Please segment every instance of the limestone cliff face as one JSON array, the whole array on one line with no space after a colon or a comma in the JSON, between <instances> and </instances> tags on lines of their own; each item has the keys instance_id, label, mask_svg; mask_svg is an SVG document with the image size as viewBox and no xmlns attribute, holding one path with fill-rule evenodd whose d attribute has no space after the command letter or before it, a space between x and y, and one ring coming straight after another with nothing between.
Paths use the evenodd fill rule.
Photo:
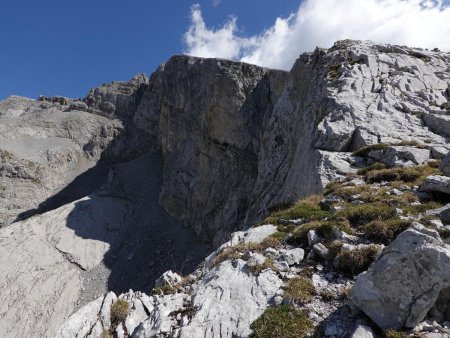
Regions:
<instances>
[{"instance_id":1,"label":"limestone cliff face","mask_svg":"<svg viewBox=\"0 0 450 338\"><path fill-rule=\"evenodd\" d=\"M152 76L148 92L151 119L159 116L158 140L164 154L164 179L159 202L172 214L188 223L202 237L220 243L223 237L238 226L250 225L265 216L271 207L292 202L302 196L320 191L328 182L351 170L350 153L366 145L380 142L393 143L415 140L428 143L435 156L446 143L448 119L449 54L361 42L344 41L336 43L330 50L318 49L299 58L290 72L268 70L250 65L220 60L205 60L182 56L173 57ZM138 116L146 116L146 111L141 109Z\"/></svg>"}]
</instances>

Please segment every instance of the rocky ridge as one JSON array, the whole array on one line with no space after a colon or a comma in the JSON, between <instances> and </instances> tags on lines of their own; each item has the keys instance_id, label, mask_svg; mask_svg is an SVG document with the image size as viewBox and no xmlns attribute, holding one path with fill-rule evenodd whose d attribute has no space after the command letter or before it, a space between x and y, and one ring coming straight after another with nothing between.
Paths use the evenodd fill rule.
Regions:
<instances>
[{"instance_id":1,"label":"rocky ridge","mask_svg":"<svg viewBox=\"0 0 450 338\"><path fill-rule=\"evenodd\" d=\"M431 207L425 201L427 194L447 194L446 178L427 163L444 158L448 151L449 54L365 42L341 41L329 49L317 49L300 57L290 72L275 71L232 61L175 56L160 67L148 80L140 74L127 83L115 82L92 90L85 99L43 98L38 101L14 97L0 103L2 170L3 225L19 221L0 231L1 257L0 292L7 299L0 311L0 327L5 336L52 336L68 316L88 300L109 289L125 291L126 286L149 292L152 280L170 266L153 267L162 258L178 253L177 266L184 266L183 257L194 254L190 267L191 271L207 249L193 253L194 238L181 249L181 223L190 226L198 236L219 246L235 230L253 225L281 206L295 202L298 198L322 191L329 182L348 179L348 175L369 166L366 181L355 180L350 184L387 192L373 176L390 168L417 167L431 174L421 184L423 192L408 185L411 202ZM165 320L158 303L171 304L157 295L144 308L147 317L164 318L164 331L152 320L143 319L142 334L196 334L209 323L208 329L226 336L249 334L251 323L270 305L292 302L282 296L279 286L295 275L312 278L316 292L321 293L324 285L339 294L353 280L344 274L331 277L334 271L329 265L320 263L311 277L302 256L302 250L308 261L329 262L333 252L318 234L308 232L311 244L282 242L267 252L239 248L231 260L226 259L217 267L209 266L217 257L207 259L192 281L173 297L183 299L182 308L176 299L171 312L189 310L189 321L180 313ZM348 320L336 325L344 300L322 301L316 294L313 303L299 302L307 308L316 304L323 311L310 310L311 320L333 336L343 337L354 328ZM249 291L230 284L229 301L202 308L205 299L216 299L215 291L229 275L236 275L241 284L256 285L254 298L249 299L246 314L234 309L223 328L215 324L238 298L246 299ZM356 233L333 232L353 249L363 250L368 244L372 253L382 248L365 242L357 225ZM291 213L284 217L276 217L278 232L288 236L294 235L293 227L301 229L306 221L293 218ZM405 194L398 182L406 178L395 168L388 180L395 181L388 195ZM319 211L333 212L333 197L328 194ZM111 328L96 317L86 327L104 330ZM173 253L159 238L170 238L179 244ZM132 293L121 296L131 304L144 293ZM29 318L29 325L10 325L16 317ZM49 292L19 292L12 294L7 290L27 290L31 287ZM259 273L270 254L273 266ZM73 167L83 173L70 184ZM54 290L68 296L63 304L55 296ZM121 325L124 335L132 335L135 331ZM354 205L369 202L352 196ZM45 251L47 260L29 258L38 256ZM146 249L152 241L156 244L154 250ZM103 297L92 308L102 307ZM365 322L357 331L371 325Z\"/></svg>"}]
</instances>

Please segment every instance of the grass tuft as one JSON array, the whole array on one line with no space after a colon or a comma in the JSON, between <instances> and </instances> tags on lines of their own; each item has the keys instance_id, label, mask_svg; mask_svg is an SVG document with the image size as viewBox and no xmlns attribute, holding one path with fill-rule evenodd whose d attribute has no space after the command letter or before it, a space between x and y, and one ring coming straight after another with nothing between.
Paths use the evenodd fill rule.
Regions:
<instances>
[{"instance_id":1,"label":"grass tuft","mask_svg":"<svg viewBox=\"0 0 450 338\"><path fill-rule=\"evenodd\" d=\"M130 310L129 306L127 301L123 299L119 299L111 305L111 322L116 325L124 321L128 315Z\"/></svg>"},{"instance_id":2,"label":"grass tuft","mask_svg":"<svg viewBox=\"0 0 450 338\"><path fill-rule=\"evenodd\" d=\"M303 338L308 337L313 328L313 324L304 311L287 305L280 305L282 306L271 307L267 308L261 316L252 323L250 327L253 331L252 335L249 337L256 338L272 338L276 337L289 338Z\"/></svg>"},{"instance_id":3,"label":"grass tuft","mask_svg":"<svg viewBox=\"0 0 450 338\"><path fill-rule=\"evenodd\" d=\"M292 300L296 303L300 304L304 304L310 302L315 294L315 289L312 283L311 279L304 276L301 276L290 279L284 287L284 296Z\"/></svg>"},{"instance_id":4,"label":"grass tuft","mask_svg":"<svg viewBox=\"0 0 450 338\"><path fill-rule=\"evenodd\" d=\"M368 245L366 246L360 247L353 250L342 250L337 254L336 259L336 268L345 274L352 276L355 276L362 272L367 270L372 263L376 258L379 252L379 247L375 245Z\"/></svg>"}]
</instances>

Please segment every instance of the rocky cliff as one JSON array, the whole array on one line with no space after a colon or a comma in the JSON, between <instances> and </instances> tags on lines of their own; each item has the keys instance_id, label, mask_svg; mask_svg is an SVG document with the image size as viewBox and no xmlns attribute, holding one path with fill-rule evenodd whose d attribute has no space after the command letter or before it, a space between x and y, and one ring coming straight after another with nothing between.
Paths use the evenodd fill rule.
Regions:
<instances>
[{"instance_id":1,"label":"rocky cliff","mask_svg":"<svg viewBox=\"0 0 450 338\"><path fill-rule=\"evenodd\" d=\"M108 290L121 293L129 288L149 292L154 279L168 269L191 272L208 253L208 245L199 243L190 229L204 242L212 242L216 247L225 242L234 230L246 228L262 220L271 212L309 195L322 192L328 183L345 179L360 168L376 162L388 167L421 165L444 158L449 149L450 55L446 53L357 41L339 41L331 49L320 49L301 55L290 72L266 69L251 65L223 60L175 56L159 67L149 78L139 74L128 82L115 82L92 89L82 101L56 97L33 100L13 96L0 103L0 212L0 260L0 292L4 301L0 307L0 329L6 337L54 335L68 316L86 302ZM210 298L208 280L236 273L245 285L255 283L263 289L249 306L251 317L240 317L239 309L229 323L244 323L235 332L233 324L220 333L225 336L249 335L249 325L274 298L280 277L270 271L257 277L240 275L243 262L199 275L193 302L201 308L202 299ZM211 320L211 332L216 332L214 319L199 311L190 327L179 331L186 336L203 331L203 323ZM162 310L157 299L146 305L145 315ZM382 144L363 157L353 154L367 146ZM132 294L124 297L133 302L146 297ZM96 323L95 318L83 336L89 335ZM230 285L233 300L239 287ZM153 323L142 332L152 332ZM93 307L100 311L103 300ZM219 319L224 308L215 310ZM26 323L15 318L27 318Z\"/></svg>"}]
</instances>

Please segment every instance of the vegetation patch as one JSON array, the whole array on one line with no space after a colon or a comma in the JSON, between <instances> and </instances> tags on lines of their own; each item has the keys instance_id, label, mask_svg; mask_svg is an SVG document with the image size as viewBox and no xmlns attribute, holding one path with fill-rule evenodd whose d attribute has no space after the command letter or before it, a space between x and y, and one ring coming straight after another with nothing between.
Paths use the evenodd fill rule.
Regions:
<instances>
[{"instance_id":1,"label":"vegetation patch","mask_svg":"<svg viewBox=\"0 0 450 338\"><path fill-rule=\"evenodd\" d=\"M212 264L214 266L216 266L223 262L227 260L231 260L238 259L250 252L261 252L266 249L270 247L275 248L279 247L281 244L280 240L275 237L270 236L260 243L251 243L239 244L231 247L227 247L222 250L215 258Z\"/></svg>"},{"instance_id":2,"label":"vegetation patch","mask_svg":"<svg viewBox=\"0 0 450 338\"><path fill-rule=\"evenodd\" d=\"M304 224L298 228L293 232L291 237L287 241L288 243L298 245L308 245L308 239L307 235L310 230L315 230L322 238L326 240L330 240L333 238L332 231L333 227L336 227L342 231L348 234L352 234L353 232L347 219L340 217L331 217L333 218L320 221L314 221Z\"/></svg>"},{"instance_id":3,"label":"vegetation patch","mask_svg":"<svg viewBox=\"0 0 450 338\"><path fill-rule=\"evenodd\" d=\"M346 274L351 276L355 276L362 272L367 270L371 264L376 258L379 252L379 247L376 245L369 245L356 248L353 250L342 250L337 254L336 259L337 264L336 267L342 272Z\"/></svg>"},{"instance_id":4,"label":"vegetation patch","mask_svg":"<svg viewBox=\"0 0 450 338\"><path fill-rule=\"evenodd\" d=\"M125 320L129 313L130 309L127 301L123 299L119 299L111 305L111 322L116 325L117 325Z\"/></svg>"},{"instance_id":5,"label":"vegetation patch","mask_svg":"<svg viewBox=\"0 0 450 338\"><path fill-rule=\"evenodd\" d=\"M271 307L267 308L263 314L251 324L250 328L254 331L251 336L253 338L272 338L276 337L291 338L305 338L310 334L313 328L313 324L304 311L287 305L280 305L282 306Z\"/></svg>"},{"instance_id":6,"label":"vegetation patch","mask_svg":"<svg viewBox=\"0 0 450 338\"><path fill-rule=\"evenodd\" d=\"M389 147L390 145L386 143L379 143L371 145L362 148L354 152L353 153L354 156L365 157L367 157L370 152L376 150L383 150Z\"/></svg>"},{"instance_id":7,"label":"vegetation patch","mask_svg":"<svg viewBox=\"0 0 450 338\"><path fill-rule=\"evenodd\" d=\"M113 330L111 329L106 329L104 330L103 330L101 334L101 338L112 338L114 337L113 332Z\"/></svg>"},{"instance_id":8,"label":"vegetation patch","mask_svg":"<svg viewBox=\"0 0 450 338\"><path fill-rule=\"evenodd\" d=\"M407 229L410 225L410 221L394 218L396 219L380 220L375 220L367 224L362 228L367 238L375 242L384 244L388 244L397 237L397 235Z\"/></svg>"},{"instance_id":9,"label":"vegetation patch","mask_svg":"<svg viewBox=\"0 0 450 338\"><path fill-rule=\"evenodd\" d=\"M176 292L176 288L175 288L170 285L167 284L160 287L156 288L155 287L152 291L153 294L158 295L164 295L175 294Z\"/></svg>"},{"instance_id":10,"label":"vegetation patch","mask_svg":"<svg viewBox=\"0 0 450 338\"><path fill-rule=\"evenodd\" d=\"M312 283L311 279L304 276L299 276L289 280L285 286L283 287L284 291L284 296L290 299L299 304L304 304L310 302L315 294L315 289Z\"/></svg>"},{"instance_id":11,"label":"vegetation patch","mask_svg":"<svg viewBox=\"0 0 450 338\"><path fill-rule=\"evenodd\" d=\"M274 224L278 224L280 219L302 219L307 221L312 220L317 220L325 218L331 215L330 212L321 209L319 205L318 205L322 198L322 195L313 195L296 203L292 206L287 209L277 211L271 214L265 221L265 222Z\"/></svg>"},{"instance_id":12,"label":"vegetation patch","mask_svg":"<svg viewBox=\"0 0 450 338\"><path fill-rule=\"evenodd\" d=\"M405 333L392 330L388 330L385 335L386 337L387 338L407 338L410 337L406 334Z\"/></svg>"},{"instance_id":13,"label":"vegetation patch","mask_svg":"<svg viewBox=\"0 0 450 338\"><path fill-rule=\"evenodd\" d=\"M249 267L249 271L254 274L257 275L258 275L263 271L267 269L272 269L270 270L276 271L277 270L274 264L272 259L266 258L263 264L258 264L254 266Z\"/></svg>"},{"instance_id":14,"label":"vegetation patch","mask_svg":"<svg viewBox=\"0 0 450 338\"><path fill-rule=\"evenodd\" d=\"M365 175L370 172L376 170L381 170L387 168L387 167L384 163L378 162L376 162L371 165L364 168L359 169L357 172L358 175Z\"/></svg>"},{"instance_id":15,"label":"vegetation patch","mask_svg":"<svg viewBox=\"0 0 450 338\"><path fill-rule=\"evenodd\" d=\"M409 182L413 183L417 185L421 184L427 176L439 174L440 172L438 168L436 168L434 164L428 164L423 166L403 167L398 167L375 170L371 171L366 174L365 179L368 183L377 183L385 181L388 182L396 181Z\"/></svg>"},{"instance_id":16,"label":"vegetation patch","mask_svg":"<svg viewBox=\"0 0 450 338\"><path fill-rule=\"evenodd\" d=\"M391 206L384 203L378 202L371 203L356 205L349 204L346 208L342 210L337 213L338 216L347 218L353 226L361 226L372 221L377 220L387 220L396 217L396 212L395 208Z\"/></svg>"}]
</instances>

